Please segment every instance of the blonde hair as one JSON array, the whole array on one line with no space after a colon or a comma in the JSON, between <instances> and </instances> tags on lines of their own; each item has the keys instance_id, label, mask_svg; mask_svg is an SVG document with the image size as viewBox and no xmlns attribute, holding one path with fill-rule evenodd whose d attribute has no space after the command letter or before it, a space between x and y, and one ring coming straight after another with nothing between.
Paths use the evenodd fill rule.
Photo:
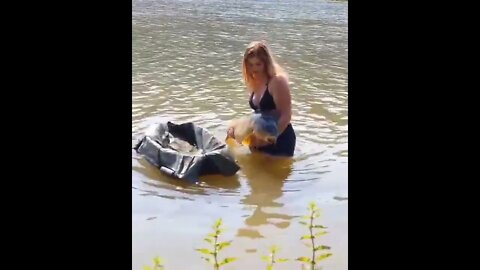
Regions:
<instances>
[{"instance_id":1,"label":"blonde hair","mask_svg":"<svg viewBox=\"0 0 480 270\"><path fill-rule=\"evenodd\" d=\"M283 68L277 63L265 41L254 41L249 44L244 54L242 65L242 72L244 81L246 86L249 91L252 91L254 82L251 73L248 69L248 59L252 57L257 57L265 64L267 76L269 80L277 75L281 74L287 76L287 75Z\"/></svg>"}]
</instances>

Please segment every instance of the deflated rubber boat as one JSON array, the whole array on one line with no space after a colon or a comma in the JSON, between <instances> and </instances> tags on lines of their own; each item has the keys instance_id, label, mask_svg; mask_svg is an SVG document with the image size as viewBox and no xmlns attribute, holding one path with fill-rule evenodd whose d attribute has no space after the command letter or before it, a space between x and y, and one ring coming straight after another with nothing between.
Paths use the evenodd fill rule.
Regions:
<instances>
[{"instance_id":1,"label":"deflated rubber boat","mask_svg":"<svg viewBox=\"0 0 480 270\"><path fill-rule=\"evenodd\" d=\"M190 122L178 124L169 121L151 127L135 146L134 150L152 164L168 175L178 179L184 179L190 182L198 182L201 176L210 175L215 175L232 176L240 169L224 142L218 139L207 130Z\"/></svg>"}]
</instances>

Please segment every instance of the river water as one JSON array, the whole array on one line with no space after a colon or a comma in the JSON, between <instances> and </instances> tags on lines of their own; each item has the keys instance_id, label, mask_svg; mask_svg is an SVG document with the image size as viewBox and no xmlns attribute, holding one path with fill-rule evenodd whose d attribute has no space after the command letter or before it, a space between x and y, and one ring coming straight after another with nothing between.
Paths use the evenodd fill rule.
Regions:
<instances>
[{"instance_id":1,"label":"river water","mask_svg":"<svg viewBox=\"0 0 480 270\"><path fill-rule=\"evenodd\" d=\"M185 122L192 121L207 129L220 138L225 138L227 121L250 112L248 97L241 78L241 61L246 45L252 40L267 40L278 61L289 73L293 103L293 123L297 136L297 148L293 160L273 162L260 155L252 155L245 149L237 148L235 154L242 169L233 177L206 177L200 185L191 185L166 177L132 151L132 267L136 270L152 262L153 257L160 256L164 259L166 269L212 269L194 249L208 246L203 240L217 218L222 218L226 229L222 240L233 240L232 245L224 250L220 257L233 256L239 259L223 269L266 269L266 264L259 258L268 253L268 247L274 244L280 246L279 256L291 259L311 253L299 238L307 232L306 228L298 223L300 216L307 214L308 203L315 200L321 210L320 224L328 227L326 235L317 240L320 244L330 246L333 256L321 262L323 269L347 270L348 266L348 62L348 2L306 0L302 1L204 0L132 0L133 90L133 116L132 146L148 127L161 121ZM275 269L301 269L298 262L292 261L276 265Z\"/></svg>"}]
</instances>

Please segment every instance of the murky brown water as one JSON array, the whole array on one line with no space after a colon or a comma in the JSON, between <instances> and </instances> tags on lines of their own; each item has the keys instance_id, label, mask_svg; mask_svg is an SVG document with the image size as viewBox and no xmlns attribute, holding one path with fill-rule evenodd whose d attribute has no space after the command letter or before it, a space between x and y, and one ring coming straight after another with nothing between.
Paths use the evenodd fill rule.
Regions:
<instances>
[{"instance_id":1,"label":"murky brown water","mask_svg":"<svg viewBox=\"0 0 480 270\"><path fill-rule=\"evenodd\" d=\"M191 121L208 129L221 139L225 137L226 121L249 112L248 97L241 80L240 64L245 47L251 40L264 39L269 41L273 51L290 74L294 114L292 122L297 134L297 150L293 161L272 161L260 155L252 155L245 149L236 149L236 155L242 168L233 178L211 177L205 178L200 186L193 186L166 177L132 152L132 211L133 269L140 269L158 255L164 258L167 269L211 269L193 249L206 246L203 239L216 219L222 217L227 229L223 239L233 240L232 245L225 249L224 256L236 256L240 259L224 269L266 269L260 257L268 252L268 247L274 243L281 247L280 256L291 258L310 254L299 238L307 231L298 223L300 215L304 215L309 201L315 200L322 211L321 224L328 226L328 234L321 239L321 243L332 247L333 256L322 263L325 269L347 269L348 211L348 176L347 11L348 2L313 1L252 1L225 1L133 0L133 60L133 137L132 146L149 125L162 121L184 122ZM296 261L277 265L276 269L301 269Z\"/></svg>"}]
</instances>

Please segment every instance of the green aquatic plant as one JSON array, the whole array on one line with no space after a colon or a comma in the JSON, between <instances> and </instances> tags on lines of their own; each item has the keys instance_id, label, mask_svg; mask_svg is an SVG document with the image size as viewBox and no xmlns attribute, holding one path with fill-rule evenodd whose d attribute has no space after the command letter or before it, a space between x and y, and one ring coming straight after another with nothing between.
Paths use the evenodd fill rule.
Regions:
<instances>
[{"instance_id":1,"label":"green aquatic plant","mask_svg":"<svg viewBox=\"0 0 480 270\"><path fill-rule=\"evenodd\" d=\"M154 265L153 267L149 266L145 266L144 269L145 270L164 270L164 265L163 267L162 259L160 257L156 257L153 259Z\"/></svg>"},{"instance_id":2,"label":"green aquatic plant","mask_svg":"<svg viewBox=\"0 0 480 270\"><path fill-rule=\"evenodd\" d=\"M213 232L208 234L204 241L212 245L210 249L204 248L196 249L196 250L207 257L202 256L202 259L206 260L208 263L212 264L215 270L219 270L221 266L225 265L232 262L236 260L236 258L230 257L226 258L219 262L219 252L225 248L231 245L232 241L219 242L219 237L224 230L222 227L222 220L220 217L215 223L213 227Z\"/></svg>"},{"instance_id":3,"label":"green aquatic plant","mask_svg":"<svg viewBox=\"0 0 480 270\"><path fill-rule=\"evenodd\" d=\"M279 247L277 246L272 246L270 249L270 254L267 256L262 256L261 259L268 263L267 266L267 270L273 270L273 267L275 263L279 263L286 262L289 260L285 258L277 258L276 255L279 250Z\"/></svg>"},{"instance_id":4,"label":"green aquatic plant","mask_svg":"<svg viewBox=\"0 0 480 270\"><path fill-rule=\"evenodd\" d=\"M317 239L326 234L327 227L314 223L314 221L320 217L320 210L315 202L311 202L308 207L309 215L303 216L301 221L299 223L307 227L310 234L301 237L300 240L310 240L305 244L310 247L311 247L312 251L311 257L306 257L304 256L296 258L296 260L310 266L310 270L315 270L319 262L331 256L330 247L325 245L318 245ZM200 248L195 250L202 254L202 258L212 265L213 265L214 270L218 270L223 266L237 260L237 258L231 257L227 257L220 261L219 254L223 249L231 245L232 241L219 242L219 236L226 230L222 227L223 223L221 217L213 225L213 232L208 234L204 241L210 244L211 248ZM273 270L275 264L289 261L285 258L276 258L280 247L276 246L272 246L269 250L270 251L269 255L260 257L267 263L267 270ZM153 258L154 266L145 266L143 270L165 270L164 266L160 257Z\"/></svg>"},{"instance_id":5,"label":"green aquatic plant","mask_svg":"<svg viewBox=\"0 0 480 270\"><path fill-rule=\"evenodd\" d=\"M333 255L328 250L332 249L328 246L322 245L316 245L315 239L316 239L328 233L324 230L328 228L322 225L314 224L314 219L319 218L320 216L320 210L315 202L310 202L308 209L310 213L308 216L303 216L302 218L303 220L299 223L308 227L309 234L301 237L300 240L310 240L310 243L306 246L311 246L312 252L311 257L300 257L295 260L311 265L309 269L314 270L317 264L321 261ZM324 252L317 256L317 252L319 253L323 251ZM320 230L314 234L315 229Z\"/></svg>"}]
</instances>

